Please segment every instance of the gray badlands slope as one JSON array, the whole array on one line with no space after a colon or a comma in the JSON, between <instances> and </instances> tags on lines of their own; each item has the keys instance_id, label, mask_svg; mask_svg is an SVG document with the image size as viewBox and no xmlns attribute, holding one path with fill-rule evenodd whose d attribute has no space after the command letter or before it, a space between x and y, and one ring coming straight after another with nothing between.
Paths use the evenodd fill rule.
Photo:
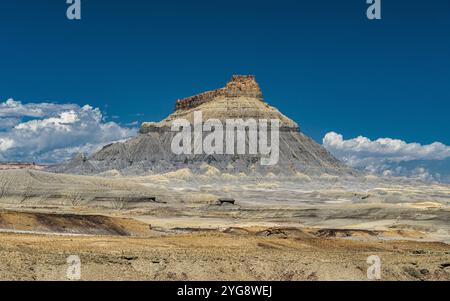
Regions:
<instances>
[{"instance_id":1,"label":"gray badlands slope","mask_svg":"<svg viewBox=\"0 0 450 301\"><path fill-rule=\"evenodd\" d=\"M137 175L151 172L158 173L172 171L187 167L194 172L205 162L221 171L232 173L273 173L294 174L298 172L310 174L320 174L325 173L337 175L353 172L337 160L324 148L302 133L296 123L282 114L276 109L264 102L261 91L253 76L233 76L232 80L223 88L177 101L176 111L164 120L157 123L144 123L138 136L127 141L106 146L101 150L88 157L80 155L69 162L53 167L51 171L76 174L96 174L111 170L117 170L126 175ZM203 122L210 119L216 119L225 124L227 119L253 119L257 121L261 119L271 120L276 119L280 121L280 148L279 163L274 166L261 166L259 155L227 155L174 155L171 149L172 140L176 133L171 131L172 122L176 119L185 119L193 124L193 116L195 111L201 111L203 115ZM246 151L248 148L248 135L246 135Z\"/></svg>"},{"instance_id":2,"label":"gray badlands slope","mask_svg":"<svg viewBox=\"0 0 450 301\"><path fill-rule=\"evenodd\" d=\"M387 231L423 231L411 238L450 242L450 187L446 185L432 185L400 179L382 179L374 177L330 176L311 177L300 174L290 177L273 175L264 177L225 174L214 168L204 164L200 173L193 174L188 168L164 174L133 177L112 176L100 177L56 174L37 171L0 171L0 209L38 212L119 215L129 217L165 230L176 229L208 229L217 230L229 227L251 226L340 229ZM236 200L236 204L219 206L217 199L230 196ZM0 219L0 232L3 225ZM409 236L404 232L405 238Z\"/></svg>"},{"instance_id":3,"label":"gray badlands slope","mask_svg":"<svg viewBox=\"0 0 450 301\"><path fill-rule=\"evenodd\" d=\"M85 205L121 209L125 204L129 207L158 202L163 194L165 200L170 199L170 195L162 189L151 189L127 179L108 179L99 177L79 176L56 174L32 170L8 170L6 171L0 171L0 202L1 206L29 207L50 206L83 206Z\"/></svg>"}]
</instances>

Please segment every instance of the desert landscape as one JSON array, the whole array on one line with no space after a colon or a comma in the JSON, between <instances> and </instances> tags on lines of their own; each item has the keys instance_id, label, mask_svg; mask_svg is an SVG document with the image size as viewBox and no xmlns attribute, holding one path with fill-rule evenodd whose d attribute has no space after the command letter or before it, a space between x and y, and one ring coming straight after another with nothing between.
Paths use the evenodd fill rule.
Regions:
<instances>
[{"instance_id":1,"label":"desert landscape","mask_svg":"<svg viewBox=\"0 0 450 301\"><path fill-rule=\"evenodd\" d=\"M0 218L0 278L4 280L66 280L67 256L76 255L81 258L82 280L367 280L367 257L375 255L382 259L382 280L450 280L450 220L449 203L450 187L443 185L430 185L398 180L398 184L371 176L352 179L325 177L315 179L298 175L292 178L256 179L252 177L224 175L209 167L204 166L204 174L193 174L186 170L158 175L129 178L117 176L97 177L53 174L34 170L0 171L2 192ZM224 197L235 200L235 204L218 202ZM14 181L15 185L4 185L7 179Z\"/></svg>"},{"instance_id":2,"label":"desert landscape","mask_svg":"<svg viewBox=\"0 0 450 301\"><path fill-rule=\"evenodd\" d=\"M92 154L81 154L68 161L39 168L13 168L0 171L0 280L67 280L68 258L73 255L80 259L81 271L80 280L368 280L369 257L376 256L381 262L379 280L450 280L450 186L406 178L371 175L351 168L338 160L322 146L301 132L300 126L264 101L262 93L254 76L233 76L225 87L176 101L176 111L161 122L144 122L137 137L104 146ZM220 122L233 118L277 119L280 123L278 164L266 166L259 164L264 155L240 154L175 154L171 145L175 135L170 125L181 118L195 124L195 114L200 110L205 118ZM249 149L251 142L247 132L240 143Z\"/></svg>"},{"instance_id":3,"label":"desert landscape","mask_svg":"<svg viewBox=\"0 0 450 301\"><path fill-rule=\"evenodd\" d=\"M269 299L290 295L301 296L309 289L315 298L324 293L361 298L354 288L362 284L366 294L388 296L378 285L400 285L397 292L432 296L440 282L450 282L450 0L269 1L241 0L212 1L82 0L28 1L0 0L0 237L0 284L10 287L13 297L23 291L37 296L49 281L49 297L61 288L66 296L65 286L96 285L116 281L105 291L130 296L142 282L143 296L192 297L203 299L218 297L257 297ZM14 284L30 285L34 288L19 290ZM85 289L75 289L82 295L89 295ZM430 294L422 290L430 284Z\"/></svg>"}]
</instances>

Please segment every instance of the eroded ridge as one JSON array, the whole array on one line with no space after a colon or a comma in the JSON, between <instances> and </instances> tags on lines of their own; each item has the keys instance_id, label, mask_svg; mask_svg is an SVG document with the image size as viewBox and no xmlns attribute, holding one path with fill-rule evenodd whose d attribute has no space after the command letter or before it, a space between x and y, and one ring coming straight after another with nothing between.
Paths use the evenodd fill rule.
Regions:
<instances>
[{"instance_id":1,"label":"eroded ridge","mask_svg":"<svg viewBox=\"0 0 450 301\"><path fill-rule=\"evenodd\" d=\"M197 107L202 104L210 101L217 97L221 96L228 97L242 97L240 96L257 98L263 101L263 96L259 85L256 81L255 76L251 75L233 75L230 81L226 85L225 87L218 89L201 93L197 95L182 99L176 101L176 110L182 110L189 109Z\"/></svg>"}]
</instances>

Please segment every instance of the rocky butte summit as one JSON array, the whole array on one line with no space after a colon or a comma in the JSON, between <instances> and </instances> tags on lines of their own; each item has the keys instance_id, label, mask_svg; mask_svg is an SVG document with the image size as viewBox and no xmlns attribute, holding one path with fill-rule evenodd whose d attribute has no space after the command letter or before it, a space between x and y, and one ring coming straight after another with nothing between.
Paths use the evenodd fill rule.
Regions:
<instances>
[{"instance_id":1,"label":"rocky butte summit","mask_svg":"<svg viewBox=\"0 0 450 301\"><path fill-rule=\"evenodd\" d=\"M327 174L338 175L352 173L350 169L335 158L323 147L302 133L298 124L284 115L265 101L261 89L254 76L245 76L235 75L223 88L206 92L176 101L175 111L165 119L159 122L147 122L143 123L137 136L126 141L111 144L104 147L99 151L89 156L79 155L70 161L59 165L53 166L51 170L57 172L79 174L96 174L116 169L125 175L139 175L147 173L160 173L172 171L183 168L190 168L194 173L199 171L207 164L223 172L262 175L269 173L280 174L290 174L303 173L313 175ZM194 120L194 113L202 111L202 120L216 119L224 123L230 119L279 120L279 159L277 164L270 166L264 166L259 163L261 156L256 154L192 154L174 154L171 148L172 141L177 133L171 130L174 121L182 119L186 120L193 124ZM244 140L248 150L248 134Z\"/></svg>"}]
</instances>

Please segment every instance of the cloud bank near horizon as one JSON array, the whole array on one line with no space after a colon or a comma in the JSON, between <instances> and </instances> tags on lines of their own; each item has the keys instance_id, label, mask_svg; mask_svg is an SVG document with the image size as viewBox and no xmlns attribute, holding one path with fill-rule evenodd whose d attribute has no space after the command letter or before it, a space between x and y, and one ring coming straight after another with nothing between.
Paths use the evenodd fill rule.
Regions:
<instances>
[{"instance_id":1,"label":"cloud bank near horizon","mask_svg":"<svg viewBox=\"0 0 450 301\"><path fill-rule=\"evenodd\" d=\"M382 138L375 140L362 136L356 138L345 140L343 135L333 132L329 132L324 136L323 141L324 147L340 160L353 167L374 174L378 174L386 176L404 176L429 181L439 181L450 182L450 168L448 168L450 160L450 146L437 142L428 145L424 145L417 143L408 143L402 140L389 138Z\"/></svg>"},{"instance_id":2,"label":"cloud bank near horizon","mask_svg":"<svg viewBox=\"0 0 450 301\"><path fill-rule=\"evenodd\" d=\"M9 98L6 102L0 103L0 161L22 161L44 163L55 163L70 159L76 154L82 152L89 153L106 144L128 138L136 134L137 128L124 127L117 123L105 121L103 114L100 110L89 105L80 106L76 104L36 103L23 103Z\"/></svg>"}]
</instances>

